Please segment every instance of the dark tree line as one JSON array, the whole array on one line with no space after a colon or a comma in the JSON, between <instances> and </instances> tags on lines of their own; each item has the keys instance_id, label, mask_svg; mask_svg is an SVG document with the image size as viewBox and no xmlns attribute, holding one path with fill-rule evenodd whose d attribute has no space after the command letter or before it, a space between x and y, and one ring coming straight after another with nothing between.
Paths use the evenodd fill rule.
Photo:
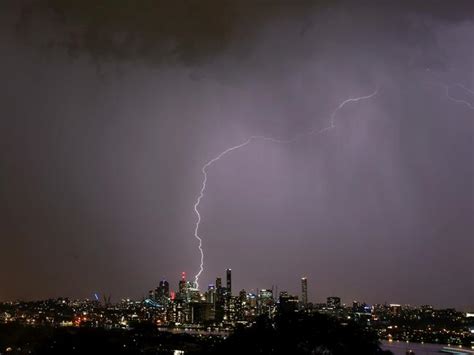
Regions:
<instances>
[{"instance_id":1,"label":"dark tree line","mask_svg":"<svg viewBox=\"0 0 474 355\"><path fill-rule=\"evenodd\" d=\"M0 325L0 353L8 348L10 354L172 354L174 349L184 350L186 355L191 354L197 355L206 354L214 355L229 354L252 354L331 355L362 354L366 355L391 354L380 349L376 335L353 322L344 322L322 314L309 315L292 314L278 316L274 321L262 316L252 327L239 327L226 339L215 337L198 337L185 334L174 334L158 331L152 323L137 323L132 330L107 330L99 328L73 328L29 327L17 324Z\"/></svg>"},{"instance_id":2,"label":"dark tree line","mask_svg":"<svg viewBox=\"0 0 474 355\"><path fill-rule=\"evenodd\" d=\"M385 352L380 349L378 340L375 333L365 330L354 322L342 323L338 320L322 314L308 315L301 315L295 314L279 316L273 323L266 318L260 318L255 325L249 328L239 328L225 341L217 347L216 353L235 354L292 354L296 355L317 354L337 355L350 354L391 354L391 352Z\"/></svg>"}]
</instances>

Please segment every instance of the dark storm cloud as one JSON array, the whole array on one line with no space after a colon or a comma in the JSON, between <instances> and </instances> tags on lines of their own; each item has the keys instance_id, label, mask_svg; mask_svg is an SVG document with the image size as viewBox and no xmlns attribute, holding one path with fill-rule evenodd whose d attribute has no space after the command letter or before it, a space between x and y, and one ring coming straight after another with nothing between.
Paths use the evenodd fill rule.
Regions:
<instances>
[{"instance_id":1,"label":"dark storm cloud","mask_svg":"<svg viewBox=\"0 0 474 355\"><path fill-rule=\"evenodd\" d=\"M176 2L149 0L134 2L124 0L112 1L43 1L23 4L18 24L19 30L25 32L32 28L38 16L43 20L50 21L61 34L54 33L46 42L49 46L65 46L73 56L85 51L95 58L124 60L137 58L153 64L161 64L166 61L177 60L187 63L198 63L224 50L231 41L240 40L244 42L263 22L273 17L301 14L309 8L315 8L316 4L305 3L294 5L277 2L271 6L265 2L207 1L180 1Z\"/></svg>"},{"instance_id":2,"label":"dark storm cloud","mask_svg":"<svg viewBox=\"0 0 474 355\"><path fill-rule=\"evenodd\" d=\"M38 39L44 45L66 47L71 55L87 53L97 60L123 60L138 59L154 64L177 60L187 64L201 63L224 51L230 46L237 43L240 56L256 45L253 41L256 32L272 21L294 21L292 27L303 37L322 21L334 21L333 14L344 14L348 16L344 25L327 28L322 37L349 30L363 34L359 39L363 46L380 36L386 36L387 41L402 40L413 46L421 46L427 56L434 45L433 25L471 20L474 7L471 1L453 1L447 10L445 1L400 1L377 4L373 1L270 1L198 0L170 2L162 0L144 0L136 2L125 0L76 0L68 1L44 0L21 3L17 26L18 31L31 36L33 32L38 33L46 20L51 31L43 38ZM436 52L430 54L437 54L439 58L426 58L426 63L420 58L420 65L434 65L442 67L446 65ZM308 38L308 42L314 42L314 32L313 37Z\"/></svg>"},{"instance_id":3,"label":"dark storm cloud","mask_svg":"<svg viewBox=\"0 0 474 355\"><path fill-rule=\"evenodd\" d=\"M173 284L182 269L193 275L198 266L198 250L192 235L195 218L192 207L201 182L200 166L219 152L255 134L289 137L312 128L326 127L331 112L345 98L369 94L378 85L381 91L375 99L348 106L337 115L337 128L326 135L305 139L291 146L256 143L230 155L210 170L208 190L201 206L206 265L202 286L227 267L233 267L236 289L278 286L298 292L298 277L308 275L312 300L320 301L331 294L373 302L394 301L472 307L474 281L470 269L473 247L473 112L465 105L449 101L441 84L459 82L473 89L474 35L473 1L407 1L388 2L356 1L104 1L58 1L2 2L0 73L3 81L0 127L0 231L2 238L0 278L0 298L34 298L61 295L86 296L95 291L110 293L115 297L141 295L165 275ZM458 86L450 94L468 101L474 98ZM105 75L97 76L97 65Z\"/></svg>"}]
</instances>

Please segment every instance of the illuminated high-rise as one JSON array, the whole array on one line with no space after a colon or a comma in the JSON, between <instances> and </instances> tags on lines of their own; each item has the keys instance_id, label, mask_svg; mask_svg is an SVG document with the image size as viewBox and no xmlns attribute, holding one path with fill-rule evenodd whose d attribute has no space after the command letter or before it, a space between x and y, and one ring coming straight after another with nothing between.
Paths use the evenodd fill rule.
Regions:
<instances>
[{"instance_id":1,"label":"illuminated high-rise","mask_svg":"<svg viewBox=\"0 0 474 355\"><path fill-rule=\"evenodd\" d=\"M216 290L214 285L209 283L208 290L206 293L206 302L214 305L216 301Z\"/></svg>"},{"instance_id":2,"label":"illuminated high-rise","mask_svg":"<svg viewBox=\"0 0 474 355\"><path fill-rule=\"evenodd\" d=\"M274 304L273 291L269 289L261 289L258 294L257 305L257 310L258 314L270 314L272 308Z\"/></svg>"},{"instance_id":3,"label":"illuminated high-rise","mask_svg":"<svg viewBox=\"0 0 474 355\"><path fill-rule=\"evenodd\" d=\"M229 296L232 295L232 290L231 273L231 269L227 269L226 272L226 280L227 292Z\"/></svg>"},{"instance_id":4,"label":"illuminated high-rise","mask_svg":"<svg viewBox=\"0 0 474 355\"><path fill-rule=\"evenodd\" d=\"M152 298L153 299L163 305L169 302L170 296L169 284L167 280L163 280L161 281L160 281L159 285L156 289Z\"/></svg>"},{"instance_id":5,"label":"illuminated high-rise","mask_svg":"<svg viewBox=\"0 0 474 355\"><path fill-rule=\"evenodd\" d=\"M160 281L158 289L158 297L164 297L169 298L170 296L169 285L168 281L164 280Z\"/></svg>"},{"instance_id":6,"label":"illuminated high-rise","mask_svg":"<svg viewBox=\"0 0 474 355\"><path fill-rule=\"evenodd\" d=\"M186 292L186 273L184 272L182 272L181 276L181 280L179 282L179 286L178 291L180 295L180 296L184 296Z\"/></svg>"},{"instance_id":7,"label":"illuminated high-rise","mask_svg":"<svg viewBox=\"0 0 474 355\"><path fill-rule=\"evenodd\" d=\"M222 279L219 277L216 278L216 283L215 288L216 286L215 307L215 320L218 322L222 321L224 317L224 302L225 290L222 286Z\"/></svg>"},{"instance_id":8,"label":"illuminated high-rise","mask_svg":"<svg viewBox=\"0 0 474 355\"><path fill-rule=\"evenodd\" d=\"M280 291L279 302L278 307L280 312L283 313L287 314L296 312L298 309L298 297L296 296L291 295L287 292L286 291L282 291L281 293Z\"/></svg>"}]
</instances>

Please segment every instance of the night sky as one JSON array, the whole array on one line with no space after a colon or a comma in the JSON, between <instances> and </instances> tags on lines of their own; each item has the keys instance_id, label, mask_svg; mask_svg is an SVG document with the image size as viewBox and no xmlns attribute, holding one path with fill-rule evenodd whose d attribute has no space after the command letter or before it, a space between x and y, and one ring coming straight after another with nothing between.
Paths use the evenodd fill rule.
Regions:
<instances>
[{"instance_id":1,"label":"night sky","mask_svg":"<svg viewBox=\"0 0 474 355\"><path fill-rule=\"evenodd\" d=\"M166 277L175 290L181 270L191 278L199 269L199 254L193 234L196 217L193 207L202 182L201 166L224 150L245 141L252 134L288 139L309 130L327 127L332 112L344 99L367 95L379 88L375 98L347 105L337 113L333 130L286 145L258 140L230 154L209 169L208 186L200 206L205 268L200 280L202 290L232 267L234 291L273 287L299 294L301 276L308 276L309 301L322 302L328 295L373 303L394 302L474 309L474 140L474 1L247 1L76 0L2 1L0 10L0 300L49 298L58 296L89 297L95 292L112 295L112 299L140 297Z\"/></svg>"}]
</instances>

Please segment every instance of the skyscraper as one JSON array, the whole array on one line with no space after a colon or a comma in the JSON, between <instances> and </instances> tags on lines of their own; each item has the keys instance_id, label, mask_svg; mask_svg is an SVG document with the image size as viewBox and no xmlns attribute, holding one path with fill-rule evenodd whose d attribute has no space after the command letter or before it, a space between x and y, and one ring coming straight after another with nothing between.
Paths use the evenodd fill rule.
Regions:
<instances>
[{"instance_id":1,"label":"skyscraper","mask_svg":"<svg viewBox=\"0 0 474 355\"><path fill-rule=\"evenodd\" d=\"M269 289L261 289L258 294L257 306L257 310L258 314L270 314L272 308L274 304L273 292Z\"/></svg>"},{"instance_id":2,"label":"skyscraper","mask_svg":"<svg viewBox=\"0 0 474 355\"><path fill-rule=\"evenodd\" d=\"M170 296L169 289L169 285L168 281L164 280L160 281L158 289L158 296L160 297L164 297L169 298Z\"/></svg>"},{"instance_id":3,"label":"skyscraper","mask_svg":"<svg viewBox=\"0 0 474 355\"><path fill-rule=\"evenodd\" d=\"M168 281L165 280L161 280L159 284L154 293L154 297L153 299L163 305L169 302L170 294Z\"/></svg>"},{"instance_id":4,"label":"skyscraper","mask_svg":"<svg viewBox=\"0 0 474 355\"><path fill-rule=\"evenodd\" d=\"M178 288L180 296L184 296L186 292L186 276L185 272L182 272L181 276L181 280L179 282L179 286Z\"/></svg>"},{"instance_id":5,"label":"skyscraper","mask_svg":"<svg viewBox=\"0 0 474 355\"><path fill-rule=\"evenodd\" d=\"M296 312L298 309L298 298L299 297L290 295L288 292L284 291L283 290L280 294L279 299L279 303L278 307L280 312L283 313L287 313L285 314Z\"/></svg>"},{"instance_id":6,"label":"skyscraper","mask_svg":"<svg viewBox=\"0 0 474 355\"><path fill-rule=\"evenodd\" d=\"M305 306L307 305L308 301L307 284L307 279L308 278L304 277L301 279L302 295L302 305Z\"/></svg>"},{"instance_id":7,"label":"skyscraper","mask_svg":"<svg viewBox=\"0 0 474 355\"><path fill-rule=\"evenodd\" d=\"M208 290L206 293L206 302L214 305L216 301L216 290L214 284L209 284L208 286Z\"/></svg>"},{"instance_id":8,"label":"skyscraper","mask_svg":"<svg viewBox=\"0 0 474 355\"><path fill-rule=\"evenodd\" d=\"M216 279L216 285L215 310L215 320L218 322L222 321L224 317L224 302L225 290L222 286L222 280L219 276Z\"/></svg>"},{"instance_id":9,"label":"skyscraper","mask_svg":"<svg viewBox=\"0 0 474 355\"><path fill-rule=\"evenodd\" d=\"M216 286L215 284L216 290L216 301L219 302L223 301L224 297L226 293L226 289L222 287L222 279L219 277L217 277L216 280Z\"/></svg>"},{"instance_id":10,"label":"skyscraper","mask_svg":"<svg viewBox=\"0 0 474 355\"><path fill-rule=\"evenodd\" d=\"M227 291L230 297L231 294L232 296L232 291L231 274L231 269L227 269L226 272L226 281Z\"/></svg>"}]
</instances>

